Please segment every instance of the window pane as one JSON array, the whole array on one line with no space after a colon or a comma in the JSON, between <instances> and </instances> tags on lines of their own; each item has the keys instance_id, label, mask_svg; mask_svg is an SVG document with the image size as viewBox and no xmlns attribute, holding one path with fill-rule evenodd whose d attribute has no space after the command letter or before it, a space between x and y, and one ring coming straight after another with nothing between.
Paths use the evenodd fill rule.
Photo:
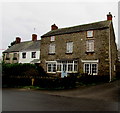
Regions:
<instances>
[{"instance_id":1,"label":"window pane","mask_svg":"<svg viewBox=\"0 0 120 113\"><path fill-rule=\"evenodd\" d=\"M66 52L68 53L72 53L73 51L73 42L68 42L67 44L67 48Z\"/></svg>"},{"instance_id":2,"label":"window pane","mask_svg":"<svg viewBox=\"0 0 120 113\"><path fill-rule=\"evenodd\" d=\"M57 64L57 71L61 71L61 66L62 68L61 64Z\"/></svg>"},{"instance_id":3,"label":"window pane","mask_svg":"<svg viewBox=\"0 0 120 113\"><path fill-rule=\"evenodd\" d=\"M68 71L73 71L73 64L68 64Z\"/></svg>"},{"instance_id":4,"label":"window pane","mask_svg":"<svg viewBox=\"0 0 120 113\"><path fill-rule=\"evenodd\" d=\"M55 53L55 44L50 44L49 49L49 53Z\"/></svg>"},{"instance_id":5,"label":"window pane","mask_svg":"<svg viewBox=\"0 0 120 113\"><path fill-rule=\"evenodd\" d=\"M97 64L92 64L92 73L97 73Z\"/></svg>"},{"instance_id":6,"label":"window pane","mask_svg":"<svg viewBox=\"0 0 120 113\"><path fill-rule=\"evenodd\" d=\"M55 36L51 36L51 40L49 41L55 41Z\"/></svg>"},{"instance_id":7,"label":"window pane","mask_svg":"<svg viewBox=\"0 0 120 113\"><path fill-rule=\"evenodd\" d=\"M32 58L36 58L36 52L32 52Z\"/></svg>"},{"instance_id":8,"label":"window pane","mask_svg":"<svg viewBox=\"0 0 120 113\"><path fill-rule=\"evenodd\" d=\"M74 64L74 71L78 71L78 67L77 64Z\"/></svg>"},{"instance_id":9,"label":"window pane","mask_svg":"<svg viewBox=\"0 0 120 113\"><path fill-rule=\"evenodd\" d=\"M87 40L86 43L86 50L87 52L91 52L94 51L94 40Z\"/></svg>"},{"instance_id":10,"label":"window pane","mask_svg":"<svg viewBox=\"0 0 120 113\"><path fill-rule=\"evenodd\" d=\"M85 73L89 73L89 64L85 64Z\"/></svg>"},{"instance_id":11,"label":"window pane","mask_svg":"<svg viewBox=\"0 0 120 113\"><path fill-rule=\"evenodd\" d=\"M52 71L55 72L56 72L56 64L52 64L53 66L53 67Z\"/></svg>"},{"instance_id":12,"label":"window pane","mask_svg":"<svg viewBox=\"0 0 120 113\"><path fill-rule=\"evenodd\" d=\"M87 37L93 37L93 31L87 31Z\"/></svg>"},{"instance_id":13,"label":"window pane","mask_svg":"<svg viewBox=\"0 0 120 113\"><path fill-rule=\"evenodd\" d=\"M48 64L48 72L51 72L51 64Z\"/></svg>"},{"instance_id":14,"label":"window pane","mask_svg":"<svg viewBox=\"0 0 120 113\"><path fill-rule=\"evenodd\" d=\"M26 53L22 53L22 58L26 58Z\"/></svg>"}]
</instances>

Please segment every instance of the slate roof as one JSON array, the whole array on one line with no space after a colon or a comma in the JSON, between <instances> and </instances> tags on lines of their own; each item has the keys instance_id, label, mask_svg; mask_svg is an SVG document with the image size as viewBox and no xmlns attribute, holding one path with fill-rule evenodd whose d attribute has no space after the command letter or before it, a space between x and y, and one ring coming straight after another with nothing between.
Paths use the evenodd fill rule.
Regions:
<instances>
[{"instance_id":1,"label":"slate roof","mask_svg":"<svg viewBox=\"0 0 120 113\"><path fill-rule=\"evenodd\" d=\"M42 37L46 37L51 36L64 34L73 33L77 32L90 30L99 29L108 28L111 23L111 20L104 20L106 21L101 21L93 23L81 25L71 27L56 29L58 30L53 30L41 36Z\"/></svg>"},{"instance_id":2,"label":"slate roof","mask_svg":"<svg viewBox=\"0 0 120 113\"><path fill-rule=\"evenodd\" d=\"M39 50L40 50L40 40L36 40L38 41L29 41L21 42L12 46L3 52L4 53L11 52L15 52L26 51Z\"/></svg>"}]
</instances>

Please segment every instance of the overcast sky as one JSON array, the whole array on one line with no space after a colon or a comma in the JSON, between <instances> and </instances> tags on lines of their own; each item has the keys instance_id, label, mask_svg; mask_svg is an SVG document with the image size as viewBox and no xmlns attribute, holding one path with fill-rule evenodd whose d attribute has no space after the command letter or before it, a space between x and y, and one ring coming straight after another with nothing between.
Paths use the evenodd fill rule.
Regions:
<instances>
[{"instance_id":1,"label":"overcast sky","mask_svg":"<svg viewBox=\"0 0 120 113\"><path fill-rule=\"evenodd\" d=\"M118 41L118 2L117 2L113 0L113 2L65 2L3 2L2 5L2 46L0 49L2 53L3 49L7 49L11 42L15 40L16 37L20 37L22 42L23 41L27 41L32 39L31 36L34 32L38 35L38 39L40 39L40 36L51 30L51 25L55 23L58 27L59 28L69 27L77 25L86 24L94 22L106 20L107 19L106 15L110 12L111 12L114 18L113 19L113 24L115 29L116 41L117 43Z\"/></svg>"}]
</instances>

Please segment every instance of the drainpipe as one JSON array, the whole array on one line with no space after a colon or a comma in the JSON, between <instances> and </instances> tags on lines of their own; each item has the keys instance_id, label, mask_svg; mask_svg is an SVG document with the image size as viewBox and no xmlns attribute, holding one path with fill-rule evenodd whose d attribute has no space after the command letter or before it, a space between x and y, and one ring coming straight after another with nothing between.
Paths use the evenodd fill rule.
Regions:
<instances>
[{"instance_id":1,"label":"drainpipe","mask_svg":"<svg viewBox=\"0 0 120 113\"><path fill-rule=\"evenodd\" d=\"M110 27L109 30L109 82L111 82L111 77L112 79L111 75L112 76L111 63L111 47L110 34Z\"/></svg>"}]
</instances>

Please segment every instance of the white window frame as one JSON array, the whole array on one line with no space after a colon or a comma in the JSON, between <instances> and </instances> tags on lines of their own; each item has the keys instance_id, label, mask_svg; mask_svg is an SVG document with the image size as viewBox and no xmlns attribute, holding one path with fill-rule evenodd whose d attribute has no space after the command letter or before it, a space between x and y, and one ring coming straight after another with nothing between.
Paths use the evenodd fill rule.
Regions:
<instances>
[{"instance_id":1,"label":"white window frame","mask_svg":"<svg viewBox=\"0 0 120 113\"><path fill-rule=\"evenodd\" d=\"M49 47L49 54L55 54L55 44L50 44Z\"/></svg>"},{"instance_id":2,"label":"white window frame","mask_svg":"<svg viewBox=\"0 0 120 113\"><path fill-rule=\"evenodd\" d=\"M26 52L23 52L22 55L22 59L26 59L27 58L26 54L27 56ZM25 54L25 57L23 57L23 54Z\"/></svg>"},{"instance_id":3,"label":"white window frame","mask_svg":"<svg viewBox=\"0 0 120 113\"><path fill-rule=\"evenodd\" d=\"M55 41L55 36L51 36L50 39L50 41Z\"/></svg>"},{"instance_id":4,"label":"white window frame","mask_svg":"<svg viewBox=\"0 0 120 113\"><path fill-rule=\"evenodd\" d=\"M86 43L86 52L94 52L94 40L87 40Z\"/></svg>"},{"instance_id":5,"label":"white window frame","mask_svg":"<svg viewBox=\"0 0 120 113\"><path fill-rule=\"evenodd\" d=\"M31 58L36 58L36 52L32 52L31 53ZM32 54L34 53L34 55Z\"/></svg>"},{"instance_id":6,"label":"white window frame","mask_svg":"<svg viewBox=\"0 0 120 113\"><path fill-rule=\"evenodd\" d=\"M57 65L56 61L46 61L47 67L47 73L56 73ZM51 71L48 70L48 66L50 63L51 67ZM54 67L54 63L55 65L55 72L53 71L54 69L53 70Z\"/></svg>"},{"instance_id":7,"label":"white window frame","mask_svg":"<svg viewBox=\"0 0 120 113\"><path fill-rule=\"evenodd\" d=\"M66 53L73 53L73 42L67 42L66 45L67 45L66 49Z\"/></svg>"},{"instance_id":8,"label":"white window frame","mask_svg":"<svg viewBox=\"0 0 120 113\"><path fill-rule=\"evenodd\" d=\"M85 73L86 73L85 66L87 64L89 65L88 75L97 75L98 73L98 64L97 63L84 63L84 70L83 68L84 72ZM92 68L93 64L97 65L96 66L96 73L93 73L92 70L93 66Z\"/></svg>"},{"instance_id":9,"label":"white window frame","mask_svg":"<svg viewBox=\"0 0 120 113\"><path fill-rule=\"evenodd\" d=\"M63 65L66 64L66 72L69 73L77 73L78 71L78 60L77 63L76 62L75 64L76 60L72 60L70 63L70 61L66 61L66 63L61 62L63 61L57 62L57 67L58 65L61 65L61 67L60 71L58 69L58 67L57 68L57 72L60 72L64 71L63 70ZM68 70L69 65L72 65L72 70ZM75 65L77 65L77 69L75 70L74 66L75 68Z\"/></svg>"},{"instance_id":10,"label":"white window frame","mask_svg":"<svg viewBox=\"0 0 120 113\"><path fill-rule=\"evenodd\" d=\"M93 30L89 30L88 32L87 30L87 38L92 38L93 36Z\"/></svg>"}]
</instances>

